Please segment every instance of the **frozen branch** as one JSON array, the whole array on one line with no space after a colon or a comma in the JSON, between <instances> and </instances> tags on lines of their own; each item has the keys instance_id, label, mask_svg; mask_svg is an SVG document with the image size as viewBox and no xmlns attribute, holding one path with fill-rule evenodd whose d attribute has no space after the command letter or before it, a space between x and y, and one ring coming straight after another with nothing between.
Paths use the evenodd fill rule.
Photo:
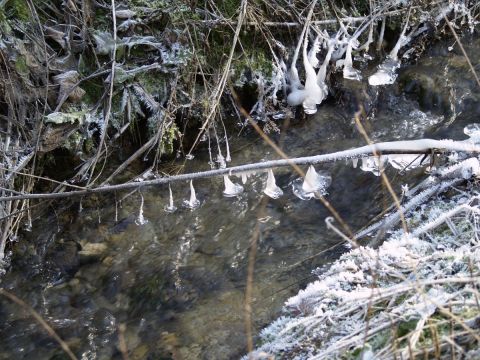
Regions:
<instances>
[{"instance_id":1,"label":"frozen branch","mask_svg":"<svg viewBox=\"0 0 480 360\"><path fill-rule=\"evenodd\" d=\"M352 149L327 154L287 159L273 160L256 163L192 173L160 178L141 182L131 182L115 185L108 185L84 190L72 191L60 193L48 193L44 194L40 193L27 194L18 196L8 196L0 197L0 201L9 201L27 199L48 199L63 198L116 191L136 189L145 187L169 184L174 182L187 181L228 175L241 174L247 172L264 171L275 168L296 165L312 165L337 161L342 160L359 158L371 156L375 154L430 154L433 152L441 152L458 151L472 153L480 153L480 147L472 143L449 140L420 139L416 140L387 142L383 142Z\"/></svg>"}]
</instances>

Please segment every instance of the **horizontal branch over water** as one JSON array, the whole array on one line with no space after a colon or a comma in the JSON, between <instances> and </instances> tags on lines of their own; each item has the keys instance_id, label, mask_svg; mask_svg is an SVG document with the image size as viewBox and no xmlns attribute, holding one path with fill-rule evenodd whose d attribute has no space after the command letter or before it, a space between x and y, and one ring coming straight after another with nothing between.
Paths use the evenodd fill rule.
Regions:
<instances>
[{"instance_id":1,"label":"horizontal branch over water","mask_svg":"<svg viewBox=\"0 0 480 360\"><path fill-rule=\"evenodd\" d=\"M312 165L340 160L353 159L371 156L375 154L389 155L390 154L428 154L449 151L457 151L473 153L480 153L480 147L472 143L449 140L420 139L416 140L387 142L383 142L352 149L327 154L287 159L273 160L237 166L232 167L178 175L143 181L135 181L122 184L101 186L96 188L58 193L36 193L20 195L0 197L0 201L9 201L31 199L51 199L62 198L117 191L134 189L167 184L175 182L186 181L229 175L241 174L247 172L264 171L270 169L295 165Z\"/></svg>"}]
</instances>

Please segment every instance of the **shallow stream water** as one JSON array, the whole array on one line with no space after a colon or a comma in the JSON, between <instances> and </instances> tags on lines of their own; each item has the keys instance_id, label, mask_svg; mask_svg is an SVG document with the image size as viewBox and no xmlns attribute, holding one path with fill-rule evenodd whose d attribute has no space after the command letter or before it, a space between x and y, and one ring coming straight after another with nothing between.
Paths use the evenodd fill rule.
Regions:
<instances>
[{"instance_id":1,"label":"shallow stream water","mask_svg":"<svg viewBox=\"0 0 480 360\"><path fill-rule=\"evenodd\" d=\"M145 189L122 199L122 195L84 199L82 212L78 203L71 206L52 204L49 213L34 222L32 231L15 244L11 268L1 280L1 286L15 294L29 304L52 325L80 359L123 359L118 339L124 338L130 359L227 359L240 357L246 350L244 303L249 246L258 219L261 229L256 257L253 287L252 316L255 335L278 315L285 300L314 278L309 275L312 269L323 266L339 256L346 248L336 245L342 240L326 229L324 220L329 214L318 200L302 201L293 195L289 183L297 177L290 169L275 170L277 183L285 193L277 200L268 200L265 211L260 214L266 173L255 174L247 180L244 193L229 199L222 195L223 178L194 182L200 204L197 210L182 209L181 202L190 197L188 184L173 184L172 189L177 212L168 213L163 210L168 201L168 187ZM459 54L445 50L446 44L433 48L418 65L404 68L396 84L381 89L375 94L377 106L367 128L372 140L379 141L430 137L463 139L462 129L466 124L477 121L480 110L474 83ZM316 167L329 173L333 180L326 197L352 229L359 230L391 203L377 176L352 168L352 163L339 162ZM315 116L293 123L282 134L282 147L290 157L318 154L364 145L365 141L356 130L352 119L337 105L324 104ZM62 359L67 357L58 345L28 313L6 299L0 299L0 359ZM275 154L253 134L230 135L233 165L275 158ZM209 169L207 152L201 153L186 163L185 172ZM419 171L401 175L391 172L394 187L415 183L419 176ZM147 223L137 224L142 196L144 200L143 215ZM467 47L478 58L480 48L477 40ZM423 84L443 80L442 86L431 88ZM240 178L232 177L233 182L240 183Z\"/></svg>"}]
</instances>

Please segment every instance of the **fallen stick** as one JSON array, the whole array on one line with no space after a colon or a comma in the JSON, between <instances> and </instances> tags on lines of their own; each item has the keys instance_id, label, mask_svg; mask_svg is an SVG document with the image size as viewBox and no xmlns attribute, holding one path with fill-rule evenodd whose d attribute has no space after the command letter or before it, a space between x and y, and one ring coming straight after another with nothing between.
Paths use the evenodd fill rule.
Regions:
<instances>
[{"instance_id":1,"label":"fallen stick","mask_svg":"<svg viewBox=\"0 0 480 360\"><path fill-rule=\"evenodd\" d=\"M175 182L186 181L259 171L265 171L269 169L289 166L294 165L312 165L337 161L353 159L371 156L378 154L384 155L397 154L425 154L438 153L452 151L458 151L472 153L480 153L480 147L472 143L459 141L447 140L420 139L418 140L383 142L352 149L327 154L287 159L272 160L220 169L164 177L156 179L143 181L136 181L114 185L108 185L82 190L59 193L37 193L0 197L0 201L9 201L29 199L48 199L63 198L132 189L168 184Z\"/></svg>"}]
</instances>

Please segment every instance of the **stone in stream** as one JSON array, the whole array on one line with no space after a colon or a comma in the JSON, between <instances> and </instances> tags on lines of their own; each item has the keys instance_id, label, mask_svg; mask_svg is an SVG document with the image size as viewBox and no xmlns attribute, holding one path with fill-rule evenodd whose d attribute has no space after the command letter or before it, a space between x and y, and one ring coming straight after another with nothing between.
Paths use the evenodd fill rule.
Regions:
<instances>
[{"instance_id":1,"label":"stone in stream","mask_svg":"<svg viewBox=\"0 0 480 360\"><path fill-rule=\"evenodd\" d=\"M106 244L102 243L87 243L82 246L82 249L78 253L79 259L81 264L88 263L98 261L102 258L108 248Z\"/></svg>"}]
</instances>

